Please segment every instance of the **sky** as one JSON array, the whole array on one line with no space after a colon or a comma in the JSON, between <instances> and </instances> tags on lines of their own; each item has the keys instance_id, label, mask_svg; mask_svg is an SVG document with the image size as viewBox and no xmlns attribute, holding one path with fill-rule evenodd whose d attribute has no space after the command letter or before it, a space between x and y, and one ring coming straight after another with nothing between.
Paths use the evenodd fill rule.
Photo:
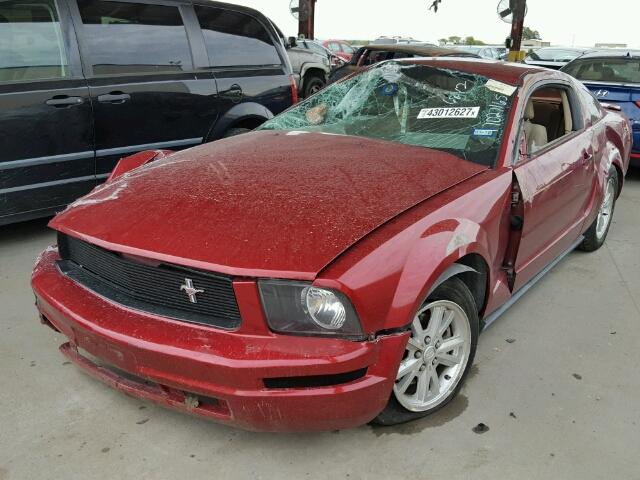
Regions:
<instances>
[{"instance_id":1,"label":"sky","mask_svg":"<svg viewBox=\"0 0 640 480\"><path fill-rule=\"evenodd\" d=\"M316 37L322 39L334 38L368 40L383 35L394 35L409 36L424 41L434 41L454 35L463 37L471 36L489 43L503 44L510 31L510 26L498 19L497 12L498 0L443 0L437 14L427 10L432 0L318 0L316 10ZM593 0L528 0L528 12L525 25L540 32L543 39L557 45L594 47L595 43L626 43L630 47L640 47L640 34L637 21L640 17L640 0L609 0L605 2ZM271 18L286 35L297 35L297 23L289 12L289 0L226 0L229 2L256 8Z\"/></svg>"}]
</instances>

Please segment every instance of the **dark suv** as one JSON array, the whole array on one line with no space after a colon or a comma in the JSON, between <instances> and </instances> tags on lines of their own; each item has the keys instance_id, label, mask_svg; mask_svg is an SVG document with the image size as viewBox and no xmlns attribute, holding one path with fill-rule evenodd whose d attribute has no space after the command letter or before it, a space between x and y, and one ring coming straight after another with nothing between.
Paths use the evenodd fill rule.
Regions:
<instances>
[{"instance_id":1,"label":"dark suv","mask_svg":"<svg viewBox=\"0 0 640 480\"><path fill-rule=\"evenodd\" d=\"M295 102L295 82L284 46L271 21L253 9L209 1L148 0L2 0L0 4L0 225L51 214L91 189L108 175L120 157L146 149L180 149L252 129Z\"/></svg>"}]
</instances>

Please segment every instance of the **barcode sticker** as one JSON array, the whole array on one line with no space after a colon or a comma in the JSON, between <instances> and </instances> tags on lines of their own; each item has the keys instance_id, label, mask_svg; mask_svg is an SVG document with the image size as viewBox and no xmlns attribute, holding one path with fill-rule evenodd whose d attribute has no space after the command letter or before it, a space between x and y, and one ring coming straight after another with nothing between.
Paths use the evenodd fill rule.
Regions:
<instances>
[{"instance_id":1,"label":"barcode sticker","mask_svg":"<svg viewBox=\"0 0 640 480\"><path fill-rule=\"evenodd\" d=\"M435 108L426 108L421 110L418 115L417 119L442 118L477 118L481 107L477 107L457 107Z\"/></svg>"}]
</instances>

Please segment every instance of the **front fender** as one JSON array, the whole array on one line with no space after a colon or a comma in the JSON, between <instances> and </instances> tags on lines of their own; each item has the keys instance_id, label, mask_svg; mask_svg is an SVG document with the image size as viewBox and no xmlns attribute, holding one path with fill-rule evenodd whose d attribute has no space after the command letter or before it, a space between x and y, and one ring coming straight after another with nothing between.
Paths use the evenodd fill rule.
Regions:
<instances>
[{"instance_id":1,"label":"front fender","mask_svg":"<svg viewBox=\"0 0 640 480\"><path fill-rule=\"evenodd\" d=\"M210 130L206 138L206 142L212 141L221 138L228 129L246 120L258 120L263 122L274 117L273 113L268 109L262 105L254 102L246 102L234 106L230 109L222 116L218 118Z\"/></svg>"},{"instance_id":2,"label":"front fender","mask_svg":"<svg viewBox=\"0 0 640 480\"><path fill-rule=\"evenodd\" d=\"M317 277L315 282L318 286L338 289L350 298L360 317L367 334L374 334L381 331L402 328L409 324L415 314L442 273L464 257L465 264L486 275L482 292L474 291L484 299L483 314L488 313L511 295L506 284L506 275L500 270L508 240L509 210L512 174L510 169L488 171L440 194L398 217L365 237L338 258ZM473 278L474 273L460 272L464 276Z\"/></svg>"},{"instance_id":3,"label":"front fender","mask_svg":"<svg viewBox=\"0 0 640 480\"><path fill-rule=\"evenodd\" d=\"M486 260L490 258L489 243L489 236L482 226L468 219L452 219L441 221L429 228L414 246L408 257L399 279L397 288L393 298L384 329L391 329L402 328L409 324L417 311L437 284L442 275L462 258L471 254L476 254Z\"/></svg>"}]
</instances>

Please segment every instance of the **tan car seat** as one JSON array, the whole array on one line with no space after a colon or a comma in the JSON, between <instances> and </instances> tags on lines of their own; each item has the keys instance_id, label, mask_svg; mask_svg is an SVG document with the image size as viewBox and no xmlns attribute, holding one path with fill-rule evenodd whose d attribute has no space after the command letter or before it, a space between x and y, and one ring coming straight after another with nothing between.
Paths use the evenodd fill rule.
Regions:
<instances>
[{"instance_id":1,"label":"tan car seat","mask_svg":"<svg viewBox=\"0 0 640 480\"><path fill-rule=\"evenodd\" d=\"M548 143L548 137L546 128L544 126L532 123L532 121L535 117L535 108L532 100L529 100L525 111L524 129L526 136L528 149L528 153L531 155Z\"/></svg>"}]
</instances>

